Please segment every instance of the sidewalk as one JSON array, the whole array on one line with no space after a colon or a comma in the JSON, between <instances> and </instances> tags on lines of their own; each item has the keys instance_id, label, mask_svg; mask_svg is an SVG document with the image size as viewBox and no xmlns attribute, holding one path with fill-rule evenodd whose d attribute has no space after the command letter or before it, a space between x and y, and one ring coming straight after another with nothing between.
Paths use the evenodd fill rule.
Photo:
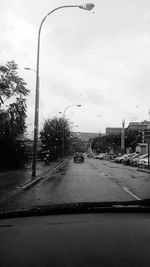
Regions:
<instances>
[{"instance_id":1,"label":"sidewalk","mask_svg":"<svg viewBox=\"0 0 150 267\"><path fill-rule=\"evenodd\" d=\"M138 171L150 174L150 169L142 168L138 168L137 171Z\"/></svg>"},{"instance_id":2,"label":"sidewalk","mask_svg":"<svg viewBox=\"0 0 150 267\"><path fill-rule=\"evenodd\" d=\"M37 162L36 171L36 178L33 179L32 174L32 165L30 164L26 166L26 168L19 170L14 170L2 172L0 172L0 204L4 203L9 198L22 189L25 189L33 184L39 180L44 176L54 169L54 168L62 163L61 160L56 161L58 162L52 162L48 165L44 165L46 164L43 162ZM64 159L64 163L65 162L70 159L68 158L69 159Z\"/></svg>"}]
</instances>

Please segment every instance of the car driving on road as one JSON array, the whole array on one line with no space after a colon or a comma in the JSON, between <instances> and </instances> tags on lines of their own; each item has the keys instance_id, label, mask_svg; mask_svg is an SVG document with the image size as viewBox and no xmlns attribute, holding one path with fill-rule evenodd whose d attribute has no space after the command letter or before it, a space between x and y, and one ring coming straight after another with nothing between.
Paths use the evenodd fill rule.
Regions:
<instances>
[{"instance_id":1,"label":"car driving on road","mask_svg":"<svg viewBox=\"0 0 150 267\"><path fill-rule=\"evenodd\" d=\"M78 163L79 162L83 163L84 161L84 156L82 152L77 152L76 154L75 152L74 159L74 163Z\"/></svg>"}]
</instances>

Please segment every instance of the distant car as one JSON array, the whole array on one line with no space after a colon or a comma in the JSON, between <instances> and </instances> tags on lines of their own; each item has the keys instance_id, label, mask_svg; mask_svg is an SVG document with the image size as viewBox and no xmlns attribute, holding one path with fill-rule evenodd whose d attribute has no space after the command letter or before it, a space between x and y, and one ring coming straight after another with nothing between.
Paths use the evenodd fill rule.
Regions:
<instances>
[{"instance_id":1,"label":"distant car","mask_svg":"<svg viewBox=\"0 0 150 267\"><path fill-rule=\"evenodd\" d=\"M97 159L104 159L105 153L101 153L97 155L94 157Z\"/></svg>"},{"instance_id":2,"label":"distant car","mask_svg":"<svg viewBox=\"0 0 150 267\"><path fill-rule=\"evenodd\" d=\"M104 154L103 159L108 160L114 160L116 157L117 156L113 153L105 153L105 156Z\"/></svg>"},{"instance_id":3,"label":"distant car","mask_svg":"<svg viewBox=\"0 0 150 267\"><path fill-rule=\"evenodd\" d=\"M124 158L128 156L129 155L125 154L121 156L115 158L115 162L120 163L122 163L124 159Z\"/></svg>"},{"instance_id":4,"label":"distant car","mask_svg":"<svg viewBox=\"0 0 150 267\"><path fill-rule=\"evenodd\" d=\"M85 159L87 158L88 154L87 152L84 152L83 155Z\"/></svg>"},{"instance_id":5,"label":"distant car","mask_svg":"<svg viewBox=\"0 0 150 267\"><path fill-rule=\"evenodd\" d=\"M78 163L79 162L83 163L84 161L84 157L83 153L77 152L76 154L75 152L74 159L74 163Z\"/></svg>"}]
</instances>

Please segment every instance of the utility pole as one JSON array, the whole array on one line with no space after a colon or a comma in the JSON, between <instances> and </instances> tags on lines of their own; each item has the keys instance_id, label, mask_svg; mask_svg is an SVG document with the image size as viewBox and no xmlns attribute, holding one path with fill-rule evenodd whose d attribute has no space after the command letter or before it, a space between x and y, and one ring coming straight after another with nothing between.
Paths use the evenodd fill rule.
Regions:
<instances>
[{"instance_id":1,"label":"utility pole","mask_svg":"<svg viewBox=\"0 0 150 267\"><path fill-rule=\"evenodd\" d=\"M125 127L124 129L125 124L125 120L123 119L122 123L121 136L121 154L124 154L125 150Z\"/></svg>"}]
</instances>

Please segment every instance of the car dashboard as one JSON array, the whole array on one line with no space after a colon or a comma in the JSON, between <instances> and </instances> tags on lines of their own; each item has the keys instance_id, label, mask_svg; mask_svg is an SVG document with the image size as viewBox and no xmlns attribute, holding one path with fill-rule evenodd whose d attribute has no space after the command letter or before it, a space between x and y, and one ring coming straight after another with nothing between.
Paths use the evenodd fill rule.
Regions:
<instances>
[{"instance_id":1,"label":"car dashboard","mask_svg":"<svg viewBox=\"0 0 150 267\"><path fill-rule=\"evenodd\" d=\"M126 212L102 212L98 213L90 213L68 214L40 216L36 216L0 219L0 267L15 266L36 266L40 267L47 266L76 266L87 266L150 266L150 255L149 251L150 243L150 216L149 212L136 213Z\"/></svg>"}]
</instances>

